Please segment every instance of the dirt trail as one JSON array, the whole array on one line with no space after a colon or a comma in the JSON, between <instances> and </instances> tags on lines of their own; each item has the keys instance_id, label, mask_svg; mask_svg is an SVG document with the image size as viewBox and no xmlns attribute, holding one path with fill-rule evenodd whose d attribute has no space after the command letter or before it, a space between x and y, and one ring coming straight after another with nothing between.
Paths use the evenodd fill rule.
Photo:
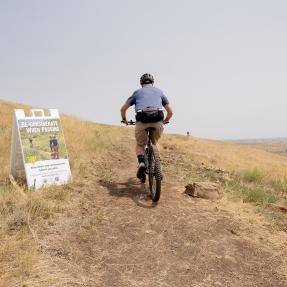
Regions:
<instances>
[{"instance_id":1,"label":"dirt trail","mask_svg":"<svg viewBox=\"0 0 287 287\"><path fill-rule=\"evenodd\" d=\"M74 183L71 188L71 200L64 212L60 213L55 225L47 225L39 240L40 260L26 286L92 286L158 286L198 286L202 287L215 286L238 287L271 286L287 286L286 267L286 249L282 248L285 239L278 241L280 234L274 235L268 226L263 223L259 226L238 215L228 202L212 202L205 200L193 199L183 194L183 184L170 174L165 174L162 196L158 205L153 205L149 197L148 189L138 183L134 176L136 165L131 157L132 164L126 168L121 167L121 162L111 169L112 177L99 184L91 162L90 166L91 172L84 182Z\"/></svg>"}]
</instances>

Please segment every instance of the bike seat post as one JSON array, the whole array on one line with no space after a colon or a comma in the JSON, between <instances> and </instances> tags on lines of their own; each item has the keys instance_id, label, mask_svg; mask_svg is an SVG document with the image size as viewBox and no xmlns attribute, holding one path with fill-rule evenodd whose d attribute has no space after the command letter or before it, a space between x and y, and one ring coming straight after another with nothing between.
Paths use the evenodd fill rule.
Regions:
<instances>
[{"instance_id":1,"label":"bike seat post","mask_svg":"<svg viewBox=\"0 0 287 287\"><path fill-rule=\"evenodd\" d=\"M148 141L149 143L153 143L153 131L156 129L152 127L150 127L145 129L147 133Z\"/></svg>"},{"instance_id":2,"label":"bike seat post","mask_svg":"<svg viewBox=\"0 0 287 287\"><path fill-rule=\"evenodd\" d=\"M145 129L147 131L154 131L156 129L154 127L150 127Z\"/></svg>"}]
</instances>

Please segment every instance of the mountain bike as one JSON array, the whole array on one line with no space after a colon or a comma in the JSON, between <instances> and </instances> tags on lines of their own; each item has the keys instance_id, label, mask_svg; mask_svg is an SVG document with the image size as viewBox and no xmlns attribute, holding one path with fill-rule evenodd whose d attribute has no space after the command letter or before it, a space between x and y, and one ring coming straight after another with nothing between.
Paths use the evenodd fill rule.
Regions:
<instances>
[{"instance_id":1,"label":"mountain bike","mask_svg":"<svg viewBox=\"0 0 287 287\"><path fill-rule=\"evenodd\" d=\"M146 129L147 135L147 139L145 147L145 152L144 156L145 160L145 164L146 168L144 176L141 178L141 182L144 183L146 182L146 176L148 176L150 193L151 193L151 198L153 202L157 202L160 198L161 192L161 187L162 175L160 158L158 149L157 149L156 145L154 145L152 140L153 138L153 132L156 128L148 128ZM127 125L135 125L135 121L130 120Z\"/></svg>"}]
</instances>

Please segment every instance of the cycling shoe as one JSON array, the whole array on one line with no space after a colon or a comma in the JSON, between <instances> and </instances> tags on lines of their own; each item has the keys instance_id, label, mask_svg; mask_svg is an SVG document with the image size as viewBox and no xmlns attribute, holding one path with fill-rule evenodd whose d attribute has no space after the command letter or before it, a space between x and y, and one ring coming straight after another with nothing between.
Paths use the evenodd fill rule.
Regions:
<instances>
[{"instance_id":1,"label":"cycling shoe","mask_svg":"<svg viewBox=\"0 0 287 287\"><path fill-rule=\"evenodd\" d=\"M145 162L141 162L138 167L137 176L137 178L141 179L144 178L145 174L146 167L144 163Z\"/></svg>"}]
</instances>

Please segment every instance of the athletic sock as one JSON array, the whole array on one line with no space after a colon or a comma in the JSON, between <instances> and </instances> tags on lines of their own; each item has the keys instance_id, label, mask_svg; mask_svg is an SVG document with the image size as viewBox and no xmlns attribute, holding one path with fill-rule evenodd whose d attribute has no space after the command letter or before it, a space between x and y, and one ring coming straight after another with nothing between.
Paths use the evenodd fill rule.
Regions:
<instances>
[{"instance_id":1,"label":"athletic sock","mask_svg":"<svg viewBox=\"0 0 287 287\"><path fill-rule=\"evenodd\" d=\"M145 162L144 157L144 155L138 155L137 158L138 158L138 162L140 163L144 162L143 163Z\"/></svg>"}]
</instances>

